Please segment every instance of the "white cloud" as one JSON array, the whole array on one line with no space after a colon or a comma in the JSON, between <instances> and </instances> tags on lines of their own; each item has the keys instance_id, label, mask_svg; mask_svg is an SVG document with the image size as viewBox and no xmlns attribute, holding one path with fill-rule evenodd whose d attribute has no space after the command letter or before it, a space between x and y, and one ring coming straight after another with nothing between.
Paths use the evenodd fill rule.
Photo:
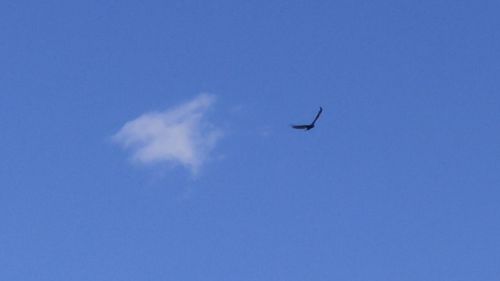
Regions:
<instances>
[{"instance_id":1,"label":"white cloud","mask_svg":"<svg viewBox=\"0 0 500 281\"><path fill-rule=\"evenodd\" d=\"M112 138L124 148L132 151L132 159L137 162L143 164L167 163L174 164L179 164L187 168L195 175L200 169L222 135L221 131L215 128L206 121L206 113L212 106L215 100L213 95L205 94L201 94L191 101L174 108L159 112L154 112L146 113L133 120L126 123Z\"/></svg>"}]
</instances>

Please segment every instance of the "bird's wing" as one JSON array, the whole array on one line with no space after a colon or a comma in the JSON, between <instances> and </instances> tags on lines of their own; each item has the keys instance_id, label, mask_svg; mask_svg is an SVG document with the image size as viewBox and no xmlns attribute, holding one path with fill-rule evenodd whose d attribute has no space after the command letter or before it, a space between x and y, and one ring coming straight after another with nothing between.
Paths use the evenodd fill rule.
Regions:
<instances>
[{"instance_id":1,"label":"bird's wing","mask_svg":"<svg viewBox=\"0 0 500 281\"><path fill-rule=\"evenodd\" d=\"M315 117L315 118L311 124L315 124L316 120L317 121L321 114L323 110L321 106L320 109Z\"/></svg>"},{"instance_id":2,"label":"bird's wing","mask_svg":"<svg viewBox=\"0 0 500 281\"><path fill-rule=\"evenodd\" d=\"M311 125L292 125L292 128L299 129L305 129L309 127Z\"/></svg>"}]
</instances>

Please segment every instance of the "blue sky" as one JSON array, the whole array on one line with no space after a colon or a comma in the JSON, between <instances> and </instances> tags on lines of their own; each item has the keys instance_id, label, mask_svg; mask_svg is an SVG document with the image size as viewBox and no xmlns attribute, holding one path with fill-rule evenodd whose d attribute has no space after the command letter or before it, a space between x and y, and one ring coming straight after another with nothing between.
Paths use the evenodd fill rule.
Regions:
<instances>
[{"instance_id":1,"label":"blue sky","mask_svg":"<svg viewBox=\"0 0 500 281\"><path fill-rule=\"evenodd\" d=\"M3 1L0 10L0 280L238 280L497 280L500 275L500 162L500 47L499 1L279 1L267 1L43 1ZM306 133L291 130L289 124L311 121L320 104L325 109L315 129Z\"/></svg>"}]
</instances>

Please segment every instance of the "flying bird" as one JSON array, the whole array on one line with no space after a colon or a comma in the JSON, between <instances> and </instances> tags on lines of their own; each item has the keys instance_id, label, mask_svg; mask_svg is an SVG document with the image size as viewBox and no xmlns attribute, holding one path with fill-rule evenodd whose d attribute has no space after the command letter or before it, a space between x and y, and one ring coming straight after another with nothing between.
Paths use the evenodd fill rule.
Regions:
<instances>
[{"instance_id":1,"label":"flying bird","mask_svg":"<svg viewBox=\"0 0 500 281\"><path fill-rule=\"evenodd\" d=\"M318 119L320 116L323 110L321 106L313 121L312 122L312 123L305 125L292 125L292 128L297 129L303 129L307 131L315 127L315 124Z\"/></svg>"}]
</instances>

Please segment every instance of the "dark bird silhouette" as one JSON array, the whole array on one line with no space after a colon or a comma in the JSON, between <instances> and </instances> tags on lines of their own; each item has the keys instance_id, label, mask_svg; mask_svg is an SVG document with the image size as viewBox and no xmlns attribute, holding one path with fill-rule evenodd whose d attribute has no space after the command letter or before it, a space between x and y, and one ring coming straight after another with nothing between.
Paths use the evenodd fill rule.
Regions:
<instances>
[{"instance_id":1,"label":"dark bird silhouette","mask_svg":"<svg viewBox=\"0 0 500 281\"><path fill-rule=\"evenodd\" d=\"M297 129L303 129L307 131L315 127L315 124L318 119L320 116L323 110L321 106L319 110L319 111L312 122L312 123L305 125L292 125L292 128Z\"/></svg>"}]
</instances>

